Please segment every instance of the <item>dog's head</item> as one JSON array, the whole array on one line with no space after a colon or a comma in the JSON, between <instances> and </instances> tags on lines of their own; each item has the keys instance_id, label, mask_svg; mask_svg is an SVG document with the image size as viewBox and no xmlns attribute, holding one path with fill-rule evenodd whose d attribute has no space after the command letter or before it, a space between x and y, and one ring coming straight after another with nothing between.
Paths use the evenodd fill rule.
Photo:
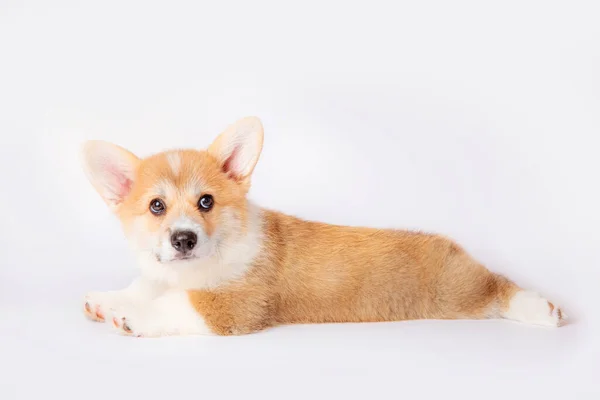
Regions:
<instances>
[{"instance_id":1,"label":"dog's head","mask_svg":"<svg viewBox=\"0 0 600 400\"><path fill-rule=\"evenodd\" d=\"M260 120L254 117L248 117L237 121L220 134L206 150L172 150L141 158L114 144L101 141L90 141L85 143L83 149L84 168L89 180L100 195L121 221L126 235L135 249L149 254L160 263L171 263L208 257L218 253L220 245L243 233L247 225L248 215L246 196L250 186L250 178L262 150L263 128Z\"/></svg>"}]
</instances>

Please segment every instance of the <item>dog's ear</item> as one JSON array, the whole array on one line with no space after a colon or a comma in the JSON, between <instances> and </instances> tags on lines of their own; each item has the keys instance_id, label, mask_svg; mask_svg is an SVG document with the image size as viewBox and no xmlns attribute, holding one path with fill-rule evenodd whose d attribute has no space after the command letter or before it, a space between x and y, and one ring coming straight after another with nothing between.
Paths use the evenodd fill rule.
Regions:
<instances>
[{"instance_id":1,"label":"dog's ear","mask_svg":"<svg viewBox=\"0 0 600 400\"><path fill-rule=\"evenodd\" d=\"M262 150L263 142L263 127L259 118L255 117L245 117L228 126L214 141L208 148L208 152L214 156L220 163L223 170L234 180L244 183L248 183L251 175L256 165Z\"/></svg>"},{"instance_id":2,"label":"dog's ear","mask_svg":"<svg viewBox=\"0 0 600 400\"><path fill-rule=\"evenodd\" d=\"M140 159L130 152L114 144L102 141L86 141L82 147L82 161L86 175L91 183L106 203L113 209L122 203L131 190Z\"/></svg>"}]
</instances>

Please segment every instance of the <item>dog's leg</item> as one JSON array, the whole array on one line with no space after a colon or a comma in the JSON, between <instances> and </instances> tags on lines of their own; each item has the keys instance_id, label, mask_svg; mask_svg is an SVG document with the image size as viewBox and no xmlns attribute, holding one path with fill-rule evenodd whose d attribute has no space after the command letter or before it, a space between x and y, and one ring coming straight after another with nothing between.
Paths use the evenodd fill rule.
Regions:
<instances>
[{"instance_id":1,"label":"dog's leg","mask_svg":"<svg viewBox=\"0 0 600 400\"><path fill-rule=\"evenodd\" d=\"M129 286L121 290L106 291L102 292L98 291L91 292L86 295L84 301L84 314L94 321L104 322L111 311L116 309L125 305L141 303L145 303L157 297L164 292L165 287L161 284L139 277L134 280Z\"/></svg>"},{"instance_id":2,"label":"dog's leg","mask_svg":"<svg viewBox=\"0 0 600 400\"><path fill-rule=\"evenodd\" d=\"M564 323L567 317L562 309L536 292L531 290L523 289L511 281L501 276L490 273L484 279L485 283L473 292L474 296L470 299L475 302L478 298L482 299L491 298L487 306L473 313L473 317L500 318L533 325L540 325L554 327L559 327Z\"/></svg>"},{"instance_id":3,"label":"dog's leg","mask_svg":"<svg viewBox=\"0 0 600 400\"><path fill-rule=\"evenodd\" d=\"M192 305L187 291L181 290L169 290L160 296L144 304L131 305L123 306L115 311L112 318L112 323L119 333L138 337L154 337L174 335L202 335L213 334L202 317Z\"/></svg>"},{"instance_id":4,"label":"dog's leg","mask_svg":"<svg viewBox=\"0 0 600 400\"><path fill-rule=\"evenodd\" d=\"M562 309L556 304L549 301L534 291L522 288L512 281L500 275L493 273L473 259L463 251L456 251L447 255L447 264L440 274L438 282L438 297L436 302L439 306L443 318L494 319L498 318L516 321L528 324L556 327L561 326L565 321L567 317Z\"/></svg>"}]
</instances>

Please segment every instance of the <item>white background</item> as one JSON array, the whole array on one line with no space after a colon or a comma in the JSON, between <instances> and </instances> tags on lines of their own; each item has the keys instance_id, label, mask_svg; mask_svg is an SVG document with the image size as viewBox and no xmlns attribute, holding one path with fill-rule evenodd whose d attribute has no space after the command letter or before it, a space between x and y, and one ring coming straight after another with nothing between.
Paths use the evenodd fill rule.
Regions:
<instances>
[{"instance_id":1,"label":"white background","mask_svg":"<svg viewBox=\"0 0 600 400\"><path fill-rule=\"evenodd\" d=\"M114 1L88 2L0 1L0 247L0 398L6 400L60 396L64 399L289 398L486 398L598 399L600 395L599 207L600 59L600 13L593 1L322 2L178 2ZM138 339L117 336L106 326L86 321L80 299L88 290L121 288L136 272L119 226L81 173L78 150L85 138L113 141L143 156L172 147L204 147L228 124L245 115L259 115L265 126L265 147L255 174L251 198L264 206L324 222L435 231L452 236L483 263L563 305L571 318L570 325L554 330L500 321L423 321L399 323L281 327L246 337Z\"/></svg>"}]
</instances>

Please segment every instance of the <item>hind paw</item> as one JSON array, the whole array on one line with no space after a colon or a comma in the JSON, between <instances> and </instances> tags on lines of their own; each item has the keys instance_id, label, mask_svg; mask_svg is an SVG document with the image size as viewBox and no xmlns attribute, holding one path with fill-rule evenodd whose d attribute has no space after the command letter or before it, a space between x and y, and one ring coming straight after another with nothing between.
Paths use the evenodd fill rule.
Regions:
<instances>
[{"instance_id":1,"label":"hind paw","mask_svg":"<svg viewBox=\"0 0 600 400\"><path fill-rule=\"evenodd\" d=\"M508 310L503 315L503 317L509 319L531 324L555 327L558 327L564 324L567 318L566 313L558 306L544 298L537 293L532 291L521 290L514 295L510 301Z\"/></svg>"}]
</instances>

